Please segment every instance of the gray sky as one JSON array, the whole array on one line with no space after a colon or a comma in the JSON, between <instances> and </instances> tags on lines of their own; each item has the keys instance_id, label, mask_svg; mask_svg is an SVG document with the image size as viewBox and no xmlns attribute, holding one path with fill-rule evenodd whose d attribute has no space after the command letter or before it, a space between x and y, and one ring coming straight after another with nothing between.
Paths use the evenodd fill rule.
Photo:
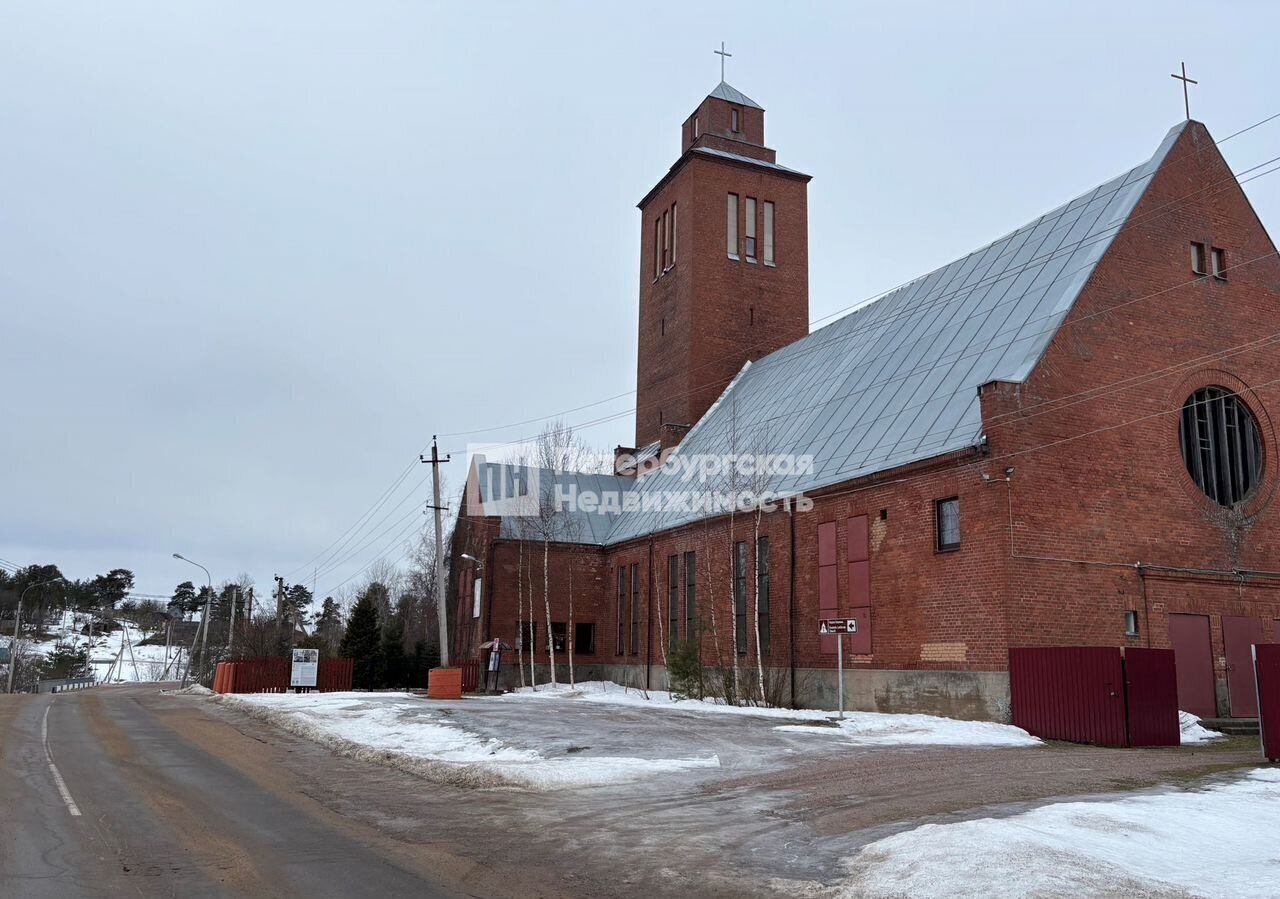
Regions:
<instances>
[{"instance_id":1,"label":"gray sky","mask_svg":"<svg viewBox=\"0 0 1280 899\"><path fill-rule=\"evenodd\" d=\"M1182 93L1169 74L1185 59L1194 78L1192 111L1219 138L1280 111L1275 45L1280 9L1261 3L1064 3L1053 13L1025 4L678 4L346 2L2 2L0 6L0 299L3 303L0 557L18 564L55 561L76 578L119 566L135 569L139 591L164 594L199 571L169 558L176 549L206 564L218 580L246 570L266 589L276 572L310 583L314 558L364 514L432 437L549 415L634 389L639 220L634 204L677 157L680 122L718 81L718 41L729 45L728 80L767 108L767 139L783 164L810 172L811 315L819 319L966 253L1147 157L1182 114ZM419 465L339 556L318 560L320 595L377 558L399 559L425 490ZM566 416L571 424L619 414L585 433L598 446L631 442L630 396ZM1222 146L1237 171L1280 154L1280 119ZM1280 229L1280 174L1245 185L1264 221ZM441 441L444 451L536 432L528 425Z\"/></svg>"}]
</instances>

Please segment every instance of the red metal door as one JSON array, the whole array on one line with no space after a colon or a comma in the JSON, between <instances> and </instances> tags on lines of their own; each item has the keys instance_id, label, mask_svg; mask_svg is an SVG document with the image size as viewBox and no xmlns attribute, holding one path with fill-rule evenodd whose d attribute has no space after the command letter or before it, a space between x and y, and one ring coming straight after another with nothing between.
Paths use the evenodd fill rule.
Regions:
<instances>
[{"instance_id":1,"label":"red metal door","mask_svg":"<svg viewBox=\"0 0 1280 899\"><path fill-rule=\"evenodd\" d=\"M1200 717L1212 718L1217 716L1209 618L1203 615L1169 614L1168 619L1169 639L1176 658L1177 694L1179 708Z\"/></svg>"},{"instance_id":2,"label":"red metal door","mask_svg":"<svg viewBox=\"0 0 1280 899\"><path fill-rule=\"evenodd\" d=\"M1180 744L1180 727L1174 650L1160 649L1126 648L1124 658L1129 746L1175 746Z\"/></svg>"},{"instance_id":3,"label":"red metal door","mask_svg":"<svg viewBox=\"0 0 1280 899\"><path fill-rule=\"evenodd\" d=\"M1254 717L1258 715L1257 688L1251 645L1268 643L1264 620L1251 618L1223 616L1222 621L1230 703L1230 713L1232 717Z\"/></svg>"}]
</instances>

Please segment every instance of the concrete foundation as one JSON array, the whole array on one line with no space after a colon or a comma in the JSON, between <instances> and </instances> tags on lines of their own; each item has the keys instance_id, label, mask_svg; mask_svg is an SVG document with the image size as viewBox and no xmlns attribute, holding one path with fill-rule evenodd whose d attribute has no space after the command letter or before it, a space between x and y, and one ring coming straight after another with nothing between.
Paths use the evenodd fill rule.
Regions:
<instances>
[{"instance_id":1,"label":"concrete foundation","mask_svg":"<svg viewBox=\"0 0 1280 899\"><path fill-rule=\"evenodd\" d=\"M1008 672L980 672L928 670L854 669L844 671L844 700L846 710L929 714L967 720L1011 721ZM668 686L665 666L654 665L648 669L648 683L644 666L575 662L575 681L602 680L637 689L667 690ZM835 709L837 705L837 672L833 669L797 669L794 704L800 708ZM503 689L514 689L520 685L519 673L514 666L504 667L501 680ZM767 673L780 680L779 692L785 699L791 695L787 669L767 669ZM543 684L551 682L548 665L535 665L536 682ZM556 665L559 683L568 683L568 665Z\"/></svg>"}]
</instances>

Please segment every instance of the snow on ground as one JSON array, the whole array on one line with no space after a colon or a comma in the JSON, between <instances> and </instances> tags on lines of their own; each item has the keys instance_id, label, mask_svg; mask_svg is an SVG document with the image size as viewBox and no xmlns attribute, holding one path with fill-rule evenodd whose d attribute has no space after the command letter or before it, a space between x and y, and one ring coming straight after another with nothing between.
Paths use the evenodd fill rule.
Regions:
<instances>
[{"instance_id":1,"label":"snow on ground","mask_svg":"<svg viewBox=\"0 0 1280 899\"><path fill-rule=\"evenodd\" d=\"M1201 725L1199 717L1184 711L1179 711L1179 718L1182 745L1208 742L1223 738L1223 734L1205 728Z\"/></svg>"},{"instance_id":2,"label":"snow on ground","mask_svg":"<svg viewBox=\"0 0 1280 899\"><path fill-rule=\"evenodd\" d=\"M263 720L357 758L380 761L448 783L475 786L514 786L535 790L606 785L633 781L647 776L695 768L720 766L718 757L666 759L580 755L548 758L533 749L522 749L473 734L431 710L424 701L405 693L353 693L221 695L219 700L241 707Z\"/></svg>"},{"instance_id":3,"label":"snow on ground","mask_svg":"<svg viewBox=\"0 0 1280 899\"><path fill-rule=\"evenodd\" d=\"M846 863L848 877L832 894L840 899L874 899L909 896L918 899L982 896L991 899L1022 897L1100 897L1186 894L1207 899L1250 899L1276 896L1280 890L1280 769L1257 769L1241 780L1197 790L1146 794L1108 801L1056 803L1013 816L944 824L928 824L870 843Z\"/></svg>"},{"instance_id":4,"label":"snow on ground","mask_svg":"<svg viewBox=\"0 0 1280 899\"><path fill-rule=\"evenodd\" d=\"M521 689L502 697L507 700L560 699L712 714L727 714L819 722L823 724L790 724L778 726L778 731L842 738L848 742L866 746L941 745L1025 746L1041 745L1041 741L1020 728L991 722L967 721L925 715L846 712L843 721L836 722L832 711L732 706L713 700L673 699L669 692L652 690L642 691L608 682L591 681L577 684L573 690L563 685L553 688L549 685Z\"/></svg>"},{"instance_id":5,"label":"snow on ground","mask_svg":"<svg viewBox=\"0 0 1280 899\"><path fill-rule=\"evenodd\" d=\"M166 667L165 647L153 645L143 646L138 645L148 634L129 622L118 620L121 627L107 634L95 633L90 662L95 678L101 683L149 682L160 680ZM40 654L47 654L60 644L79 649L89 641L87 635L82 633L88 622L88 616L65 610L57 623L50 628L51 638L41 641L26 641L31 651ZM170 654L175 657L180 650L173 646ZM173 677L173 669L171 665L169 677ZM126 647L126 635L129 643Z\"/></svg>"}]
</instances>

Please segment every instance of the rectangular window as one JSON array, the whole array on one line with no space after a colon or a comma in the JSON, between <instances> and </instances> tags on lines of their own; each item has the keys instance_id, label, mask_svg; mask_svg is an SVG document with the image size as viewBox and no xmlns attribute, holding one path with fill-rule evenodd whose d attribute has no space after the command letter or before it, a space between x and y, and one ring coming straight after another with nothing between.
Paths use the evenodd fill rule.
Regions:
<instances>
[{"instance_id":1,"label":"rectangular window","mask_svg":"<svg viewBox=\"0 0 1280 899\"><path fill-rule=\"evenodd\" d=\"M624 654L625 650L626 598L627 593L626 588L626 567L620 564L617 569L617 606L616 610L617 636L616 650L618 655Z\"/></svg>"},{"instance_id":2,"label":"rectangular window","mask_svg":"<svg viewBox=\"0 0 1280 899\"><path fill-rule=\"evenodd\" d=\"M574 648L575 655L593 655L595 651L595 623L575 623Z\"/></svg>"},{"instance_id":3,"label":"rectangular window","mask_svg":"<svg viewBox=\"0 0 1280 899\"><path fill-rule=\"evenodd\" d=\"M1227 268L1224 249L1215 247L1211 249L1212 267L1212 272L1215 278L1225 280L1227 276L1226 273Z\"/></svg>"},{"instance_id":4,"label":"rectangular window","mask_svg":"<svg viewBox=\"0 0 1280 899\"><path fill-rule=\"evenodd\" d=\"M1127 611L1124 613L1125 629L1125 635L1128 637L1136 637L1139 635L1138 624L1138 616L1136 611Z\"/></svg>"},{"instance_id":5,"label":"rectangular window","mask_svg":"<svg viewBox=\"0 0 1280 899\"><path fill-rule=\"evenodd\" d=\"M764 254L763 258L766 265L775 265L774 236L774 203L770 201L764 201L763 208L764 246L763 250Z\"/></svg>"},{"instance_id":6,"label":"rectangular window","mask_svg":"<svg viewBox=\"0 0 1280 899\"><path fill-rule=\"evenodd\" d=\"M536 642L536 622L521 622L519 627L520 641L520 647L522 651L532 653Z\"/></svg>"},{"instance_id":7,"label":"rectangular window","mask_svg":"<svg viewBox=\"0 0 1280 899\"><path fill-rule=\"evenodd\" d=\"M737 194L729 193L727 200L727 255L733 259L739 259L738 234L738 202L739 198Z\"/></svg>"},{"instance_id":8,"label":"rectangular window","mask_svg":"<svg viewBox=\"0 0 1280 899\"><path fill-rule=\"evenodd\" d=\"M699 127L699 120L697 116L695 116L693 122L693 138L696 140L699 136L700 132Z\"/></svg>"},{"instance_id":9,"label":"rectangular window","mask_svg":"<svg viewBox=\"0 0 1280 899\"><path fill-rule=\"evenodd\" d=\"M733 562L733 591L736 638L736 649L739 655L745 655L747 651L747 585L746 574L747 552L745 540L734 543Z\"/></svg>"},{"instance_id":10,"label":"rectangular window","mask_svg":"<svg viewBox=\"0 0 1280 899\"><path fill-rule=\"evenodd\" d=\"M653 276L656 280L662 272L661 258L662 254L662 223L660 218L655 219L654 231L653 254L654 267Z\"/></svg>"},{"instance_id":11,"label":"rectangular window","mask_svg":"<svg viewBox=\"0 0 1280 899\"><path fill-rule=\"evenodd\" d=\"M632 655L638 655L640 650L640 587L639 564L631 564L631 631L630 650Z\"/></svg>"},{"instance_id":12,"label":"rectangular window","mask_svg":"<svg viewBox=\"0 0 1280 899\"><path fill-rule=\"evenodd\" d=\"M669 212L664 211L662 218L663 241L662 248L662 266L664 273L670 266L670 233Z\"/></svg>"},{"instance_id":13,"label":"rectangular window","mask_svg":"<svg viewBox=\"0 0 1280 899\"><path fill-rule=\"evenodd\" d=\"M756 551L757 579L757 615L761 657L768 656L770 641L770 616L769 547L769 537L761 537L757 538Z\"/></svg>"},{"instance_id":14,"label":"rectangular window","mask_svg":"<svg viewBox=\"0 0 1280 899\"><path fill-rule=\"evenodd\" d=\"M757 204L755 198L747 197L745 203L745 254L748 261L755 262L757 257L756 238L756 211Z\"/></svg>"},{"instance_id":15,"label":"rectangular window","mask_svg":"<svg viewBox=\"0 0 1280 899\"><path fill-rule=\"evenodd\" d=\"M686 552L684 556L685 570L685 629L686 639L690 640L694 639L697 632L695 621L696 617L696 552Z\"/></svg>"},{"instance_id":16,"label":"rectangular window","mask_svg":"<svg viewBox=\"0 0 1280 899\"><path fill-rule=\"evenodd\" d=\"M741 131L740 110L734 108L731 112L731 128L732 132L737 133Z\"/></svg>"},{"instance_id":17,"label":"rectangular window","mask_svg":"<svg viewBox=\"0 0 1280 899\"><path fill-rule=\"evenodd\" d=\"M555 652L560 653L566 652L567 648L567 625L563 622L552 622L550 634L550 643Z\"/></svg>"},{"instance_id":18,"label":"rectangular window","mask_svg":"<svg viewBox=\"0 0 1280 899\"><path fill-rule=\"evenodd\" d=\"M1195 274L1208 274L1207 270L1206 249L1205 244L1197 242L1191 242L1191 251L1192 269Z\"/></svg>"},{"instance_id":19,"label":"rectangular window","mask_svg":"<svg viewBox=\"0 0 1280 899\"><path fill-rule=\"evenodd\" d=\"M679 600L679 554L672 554L668 560L668 584L669 624L670 630L669 637L671 648L675 648L679 640L680 619Z\"/></svg>"},{"instance_id":20,"label":"rectangular window","mask_svg":"<svg viewBox=\"0 0 1280 899\"><path fill-rule=\"evenodd\" d=\"M677 227L677 204L673 203L671 209L671 234L670 238L671 252L670 259L671 265L675 265L676 259L677 237L678 232Z\"/></svg>"},{"instance_id":21,"label":"rectangular window","mask_svg":"<svg viewBox=\"0 0 1280 899\"><path fill-rule=\"evenodd\" d=\"M946 551L958 549L961 541L960 526L960 510L958 497L952 497L936 501L936 521L937 547L938 551Z\"/></svg>"}]
</instances>

